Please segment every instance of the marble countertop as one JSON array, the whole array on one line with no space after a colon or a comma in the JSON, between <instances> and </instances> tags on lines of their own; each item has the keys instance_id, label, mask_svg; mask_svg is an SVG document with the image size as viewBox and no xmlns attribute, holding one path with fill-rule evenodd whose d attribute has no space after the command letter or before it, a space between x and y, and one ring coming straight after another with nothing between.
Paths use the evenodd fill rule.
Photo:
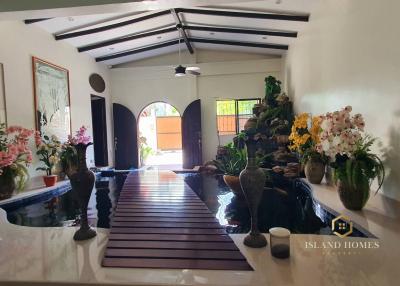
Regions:
<instances>
[{"instance_id":1,"label":"marble countertop","mask_svg":"<svg viewBox=\"0 0 400 286\"><path fill-rule=\"evenodd\" d=\"M108 230L97 228L98 236L86 242L76 243L72 238L75 228L45 228L17 226L7 223L4 210L0 209L0 285L23 285L34 281L42 285L69 285L73 284L88 285L110 284L115 285L308 285L397 285L400 278L398 263L400 256L400 249L398 243L400 236L399 203L379 195L372 196L365 209L360 212L354 212L343 209L334 188L324 185L312 185L314 195L316 199L338 212L346 215L378 237L378 239L364 238L341 238L334 236L296 234L291 236L291 259L282 260L271 257L269 247L262 249L254 249L244 246L242 242L244 234L236 234L230 235L256 271L170 270L103 268L100 264L107 240ZM352 242L353 248L345 247Z\"/></svg>"}]
</instances>

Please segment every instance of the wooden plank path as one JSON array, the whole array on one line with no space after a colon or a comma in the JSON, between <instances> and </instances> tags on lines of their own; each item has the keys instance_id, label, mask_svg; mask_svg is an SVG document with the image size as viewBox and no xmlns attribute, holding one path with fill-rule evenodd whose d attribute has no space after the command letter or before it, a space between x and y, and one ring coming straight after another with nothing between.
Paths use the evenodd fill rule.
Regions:
<instances>
[{"instance_id":1,"label":"wooden plank path","mask_svg":"<svg viewBox=\"0 0 400 286\"><path fill-rule=\"evenodd\" d=\"M146 268L185 269L228 270L253 270L227 233L193 190L184 182L183 178L170 171L140 171L129 174L122 189L113 218L108 242L102 263L103 267Z\"/></svg>"}]
</instances>

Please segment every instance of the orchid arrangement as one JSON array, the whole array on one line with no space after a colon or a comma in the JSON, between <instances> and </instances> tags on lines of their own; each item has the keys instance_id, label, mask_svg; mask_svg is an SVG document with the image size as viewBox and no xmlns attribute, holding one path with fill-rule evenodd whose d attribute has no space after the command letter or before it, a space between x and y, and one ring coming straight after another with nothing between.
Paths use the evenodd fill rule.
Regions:
<instances>
[{"instance_id":1,"label":"orchid arrangement","mask_svg":"<svg viewBox=\"0 0 400 286\"><path fill-rule=\"evenodd\" d=\"M290 142L289 149L297 152L301 155L304 160L308 160L311 157L316 155L320 156L325 154L319 154L316 147L320 142L319 134L321 129L320 125L322 120L320 116L316 116L312 117L307 113L302 113L296 116L293 124L291 129L291 133L289 137ZM311 126L309 123L311 119Z\"/></svg>"},{"instance_id":2,"label":"orchid arrangement","mask_svg":"<svg viewBox=\"0 0 400 286\"><path fill-rule=\"evenodd\" d=\"M365 194L364 199L365 203L369 195L369 188L373 180L377 177L378 185L377 192L382 186L385 176L384 166L379 157L371 152L371 147L377 139L364 134L365 123L362 114L351 115L352 107L348 106L341 110L329 113L322 117L321 130L319 136L320 142L317 146L318 152L324 152L331 158L331 165L335 170L335 179L340 181L345 185Z\"/></svg>"},{"instance_id":3,"label":"orchid arrangement","mask_svg":"<svg viewBox=\"0 0 400 286\"><path fill-rule=\"evenodd\" d=\"M59 162L59 157L61 150L61 143L58 138L54 134L50 137L44 134L43 139L38 136L35 137L35 141L37 149L36 153L38 156L40 161L44 163L45 167L39 167L35 169L45 171L48 176L52 175L52 170L55 165Z\"/></svg>"},{"instance_id":4,"label":"orchid arrangement","mask_svg":"<svg viewBox=\"0 0 400 286\"><path fill-rule=\"evenodd\" d=\"M82 125L78 131L76 131L76 135L74 137L70 135L68 137L68 142L70 145L85 144L85 145L91 142L91 137L87 135L86 136L87 127L83 126Z\"/></svg>"},{"instance_id":5,"label":"orchid arrangement","mask_svg":"<svg viewBox=\"0 0 400 286\"><path fill-rule=\"evenodd\" d=\"M35 132L32 130L17 126L11 126L6 129L5 124L0 124L0 176L16 180L17 186L18 189L22 189L29 175L28 174L27 168L32 161L32 152L28 145L29 139Z\"/></svg>"},{"instance_id":6,"label":"orchid arrangement","mask_svg":"<svg viewBox=\"0 0 400 286\"><path fill-rule=\"evenodd\" d=\"M318 153L324 153L333 160L337 154L351 156L357 149L357 143L361 140L363 136L362 134L364 130L365 124L364 120L361 114L356 114L351 116L352 106L347 106L341 110L330 113L329 112L322 116L321 131L319 134L319 142L316 146Z\"/></svg>"}]
</instances>

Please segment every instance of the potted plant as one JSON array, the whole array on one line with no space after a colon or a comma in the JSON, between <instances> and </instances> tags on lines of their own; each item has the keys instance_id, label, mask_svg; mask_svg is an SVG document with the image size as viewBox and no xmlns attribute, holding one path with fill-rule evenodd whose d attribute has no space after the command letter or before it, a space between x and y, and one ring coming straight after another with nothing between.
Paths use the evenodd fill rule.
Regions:
<instances>
[{"instance_id":1,"label":"potted plant","mask_svg":"<svg viewBox=\"0 0 400 286\"><path fill-rule=\"evenodd\" d=\"M295 119L291 129L291 133L289 137L290 143L289 147L292 151L296 151L301 156L301 160L304 165L304 170L306 177L310 183L316 184L320 184L325 174L325 169L326 157L324 156L324 152L318 152L316 148L319 142L319 135L320 131L321 117L317 116L310 118L309 113L302 113L295 117ZM311 118L311 126L309 126L309 121Z\"/></svg>"},{"instance_id":2,"label":"potted plant","mask_svg":"<svg viewBox=\"0 0 400 286\"><path fill-rule=\"evenodd\" d=\"M218 160L214 160L210 163L215 166L219 172L224 173L223 179L227 185L238 198L244 198L239 179L239 175L241 171L245 168L247 160L247 155L245 149L236 148L232 143L228 143L230 144L225 145L223 154Z\"/></svg>"},{"instance_id":3,"label":"potted plant","mask_svg":"<svg viewBox=\"0 0 400 286\"><path fill-rule=\"evenodd\" d=\"M316 149L321 152L325 152L332 160L331 165L334 170L334 176L337 186L340 199L346 208L353 210L361 210L365 205L369 198L370 192L370 186L374 179L378 179L378 187L376 193L381 187L385 177L385 172L383 164L379 157L371 152L370 148L376 140L372 137L363 134L365 123L361 114L357 114L351 116L352 109L350 105L340 111L336 111L332 113L327 113L323 118L321 125L320 142Z\"/></svg>"},{"instance_id":4,"label":"potted plant","mask_svg":"<svg viewBox=\"0 0 400 286\"><path fill-rule=\"evenodd\" d=\"M14 190L23 188L29 176L28 174L27 167L32 161L32 153L28 146L29 137L33 135L34 131L17 126L11 126L6 128L5 124L0 124L0 200L10 198Z\"/></svg>"},{"instance_id":5,"label":"potted plant","mask_svg":"<svg viewBox=\"0 0 400 286\"><path fill-rule=\"evenodd\" d=\"M55 135L50 136L44 135L42 140L38 139L36 142L37 151L36 153L40 161L44 163L44 167L37 167L36 170L41 170L46 172L46 175L42 177L47 188L55 185L57 181L57 175L52 174L53 167L60 161L59 157L61 150L61 143Z\"/></svg>"}]
</instances>

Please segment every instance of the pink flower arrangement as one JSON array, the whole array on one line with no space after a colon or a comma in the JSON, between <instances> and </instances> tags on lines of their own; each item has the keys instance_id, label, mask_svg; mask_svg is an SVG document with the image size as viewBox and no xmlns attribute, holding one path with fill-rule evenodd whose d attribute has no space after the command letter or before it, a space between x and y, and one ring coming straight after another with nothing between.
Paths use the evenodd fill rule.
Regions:
<instances>
[{"instance_id":1,"label":"pink flower arrangement","mask_svg":"<svg viewBox=\"0 0 400 286\"><path fill-rule=\"evenodd\" d=\"M0 176L4 173L6 169L10 168L13 172L17 178L19 175L19 185L22 186L27 172L26 168L32 161L32 151L30 150L28 145L29 139L35 132L35 131L18 126L11 126L6 129L4 123L0 127Z\"/></svg>"},{"instance_id":2,"label":"pink flower arrangement","mask_svg":"<svg viewBox=\"0 0 400 286\"><path fill-rule=\"evenodd\" d=\"M330 113L329 112L322 116L321 128L321 132L319 133L320 141L317 145L316 148L319 153L324 153L332 159L334 159L337 154L351 156L353 152L357 149L357 144L362 138L362 132L364 131L365 123L361 114L356 114L351 117L352 106L347 106L341 110Z\"/></svg>"},{"instance_id":3,"label":"pink flower arrangement","mask_svg":"<svg viewBox=\"0 0 400 286\"><path fill-rule=\"evenodd\" d=\"M68 137L68 144L72 145L83 144L87 145L86 144L90 143L91 139L91 137L87 135L86 134L87 128L84 126L82 126L77 132L76 130L76 134L73 138L70 134Z\"/></svg>"}]
</instances>

